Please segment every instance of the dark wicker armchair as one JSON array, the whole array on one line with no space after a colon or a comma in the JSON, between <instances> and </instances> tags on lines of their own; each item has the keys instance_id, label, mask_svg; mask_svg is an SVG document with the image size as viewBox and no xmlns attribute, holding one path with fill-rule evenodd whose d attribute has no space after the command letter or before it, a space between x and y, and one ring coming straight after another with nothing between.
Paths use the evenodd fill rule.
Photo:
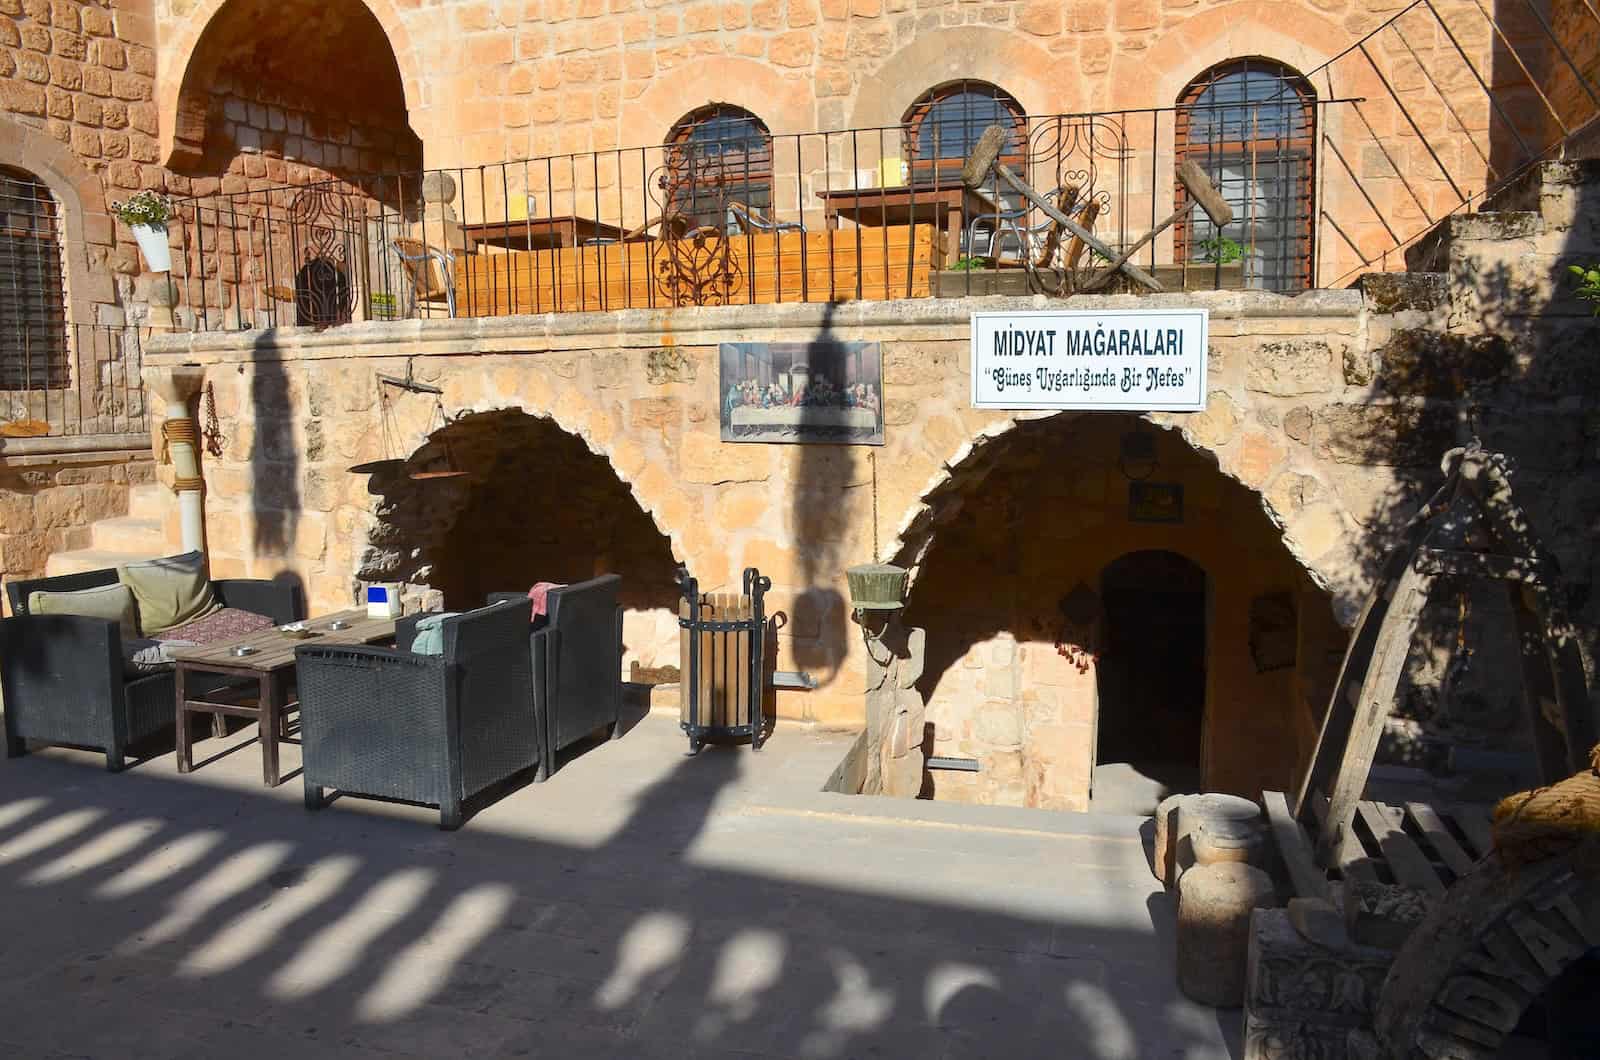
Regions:
<instances>
[{"instance_id":1,"label":"dark wicker armchair","mask_svg":"<svg viewBox=\"0 0 1600 1060\"><path fill-rule=\"evenodd\" d=\"M87 617L29 614L28 598L33 591L70 591L115 584L119 579L116 570L106 569L6 584L13 617L0 620L0 688L3 692L7 757L25 754L27 741L104 749L108 771L122 770L127 748L175 724L175 681L173 671L130 677L126 674L121 628L115 621ZM210 584L221 605L271 617L276 624L305 618L303 598L296 585L262 580L216 580Z\"/></svg>"},{"instance_id":2,"label":"dark wicker armchair","mask_svg":"<svg viewBox=\"0 0 1600 1060\"><path fill-rule=\"evenodd\" d=\"M533 624L528 639L533 669L533 704L543 745L540 768L535 779L544 780L554 771L556 752L606 727L611 737L620 736L622 611L617 602L621 576L612 574L551 590L547 597L546 615ZM490 595L490 602L517 601L527 605L526 594L498 593Z\"/></svg>"},{"instance_id":3,"label":"dark wicker armchair","mask_svg":"<svg viewBox=\"0 0 1600 1060\"><path fill-rule=\"evenodd\" d=\"M484 607L443 621L443 655L414 655L409 651L420 615L398 621L395 648L301 646L296 652L306 807L316 810L324 805L324 789L439 806L441 828L456 829L463 821L463 803L488 788L540 763L540 741L529 702L532 697L527 613L514 605Z\"/></svg>"}]
</instances>

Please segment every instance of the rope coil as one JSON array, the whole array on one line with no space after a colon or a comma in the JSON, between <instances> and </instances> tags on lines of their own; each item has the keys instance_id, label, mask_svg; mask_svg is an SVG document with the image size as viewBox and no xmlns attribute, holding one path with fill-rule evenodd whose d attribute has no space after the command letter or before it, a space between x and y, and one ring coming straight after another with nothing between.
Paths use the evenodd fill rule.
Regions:
<instances>
[{"instance_id":1,"label":"rope coil","mask_svg":"<svg viewBox=\"0 0 1600 1060\"><path fill-rule=\"evenodd\" d=\"M1496 852L1508 866L1524 865L1559 853L1588 834L1600 833L1600 744L1590 754L1591 768L1556 784L1509 796L1502 800L1493 810L1493 832Z\"/></svg>"}]
</instances>

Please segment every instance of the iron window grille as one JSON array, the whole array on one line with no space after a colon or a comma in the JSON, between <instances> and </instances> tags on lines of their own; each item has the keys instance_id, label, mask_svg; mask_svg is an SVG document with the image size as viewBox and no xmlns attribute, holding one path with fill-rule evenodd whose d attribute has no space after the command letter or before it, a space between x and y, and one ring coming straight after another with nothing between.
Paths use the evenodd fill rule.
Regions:
<instances>
[{"instance_id":1,"label":"iron window grille","mask_svg":"<svg viewBox=\"0 0 1600 1060\"><path fill-rule=\"evenodd\" d=\"M721 230L726 226L729 201L737 202L763 215L770 213L773 202L773 152L771 132L758 116L730 104L713 104L692 112L673 127L668 139L667 162L672 199L668 211L686 219L689 228L709 227Z\"/></svg>"},{"instance_id":2,"label":"iron window grille","mask_svg":"<svg viewBox=\"0 0 1600 1060\"><path fill-rule=\"evenodd\" d=\"M1178 261L1213 261L1234 253L1227 240L1237 245L1246 286L1291 294L1311 287L1313 255L1315 92L1305 78L1283 63L1258 57L1227 61L1209 69L1187 87L1178 103L1175 128L1178 161L1193 160L1204 169L1234 210L1235 222L1220 232L1199 209L1176 232ZM1179 206L1189 199L1180 182L1175 187Z\"/></svg>"},{"instance_id":3,"label":"iron window grille","mask_svg":"<svg viewBox=\"0 0 1600 1060\"><path fill-rule=\"evenodd\" d=\"M1009 126L1014 130L997 159L1026 176L1029 135L1027 118L1020 102L999 87L984 81L958 80L931 89L914 102L903 117L911 182L920 187L947 188L961 184L960 171L984 132L991 125ZM994 187L989 193L1004 210L1018 210L1024 205L1021 197L1007 188ZM1022 252L1009 230L1000 237L998 251L1013 258ZM968 253L966 230L961 235L961 253Z\"/></svg>"},{"instance_id":4,"label":"iron window grille","mask_svg":"<svg viewBox=\"0 0 1600 1060\"><path fill-rule=\"evenodd\" d=\"M0 389L25 390L68 387L71 378L63 274L59 208L48 187L27 172L0 166Z\"/></svg>"}]
</instances>

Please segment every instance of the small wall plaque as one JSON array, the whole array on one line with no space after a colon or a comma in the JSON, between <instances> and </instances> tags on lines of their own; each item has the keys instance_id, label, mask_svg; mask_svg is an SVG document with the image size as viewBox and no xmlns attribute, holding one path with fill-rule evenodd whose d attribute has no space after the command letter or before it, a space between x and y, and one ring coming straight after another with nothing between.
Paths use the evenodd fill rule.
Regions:
<instances>
[{"instance_id":1,"label":"small wall plaque","mask_svg":"<svg viewBox=\"0 0 1600 1060\"><path fill-rule=\"evenodd\" d=\"M1150 523L1181 523L1183 519L1183 488L1181 484L1167 483L1133 482L1129 486L1129 518L1131 522Z\"/></svg>"}]
</instances>

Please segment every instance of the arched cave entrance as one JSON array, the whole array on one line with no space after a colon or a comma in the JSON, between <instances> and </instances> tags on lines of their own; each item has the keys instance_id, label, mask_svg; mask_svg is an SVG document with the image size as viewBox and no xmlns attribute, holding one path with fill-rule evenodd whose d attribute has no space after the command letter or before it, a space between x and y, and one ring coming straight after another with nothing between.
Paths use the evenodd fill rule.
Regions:
<instances>
[{"instance_id":1,"label":"arched cave entrance","mask_svg":"<svg viewBox=\"0 0 1600 1060\"><path fill-rule=\"evenodd\" d=\"M1207 576L1200 566L1174 551L1146 550L1128 553L1104 567L1099 580L1105 630L1097 661L1097 745L1091 785L1092 808L1107 812L1144 812L1150 783L1171 791L1198 791L1206 692Z\"/></svg>"},{"instance_id":2,"label":"arched cave entrance","mask_svg":"<svg viewBox=\"0 0 1600 1060\"><path fill-rule=\"evenodd\" d=\"M400 581L456 611L481 605L490 592L524 591L538 582L572 583L610 572L622 576L621 601L627 612L624 625L624 666L638 679L674 680L678 649L676 567L670 543L606 460L551 420L512 410L462 416L438 431L406 461L372 476L370 489L381 496L377 524L358 576L365 581ZM463 472L455 477L413 478L423 470Z\"/></svg>"},{"instance_id":3,"label":"arched cave entrance","mask_svg":"<svg viewBox=\"0 0 1600 1060\"><path fill-rule=\"evenodd\" d=\"M1256 493L1221 473L1213 459L1192 449L1177 431L1155 429L1135 415L1061 415L1022 421L1002 436L980 443L925 500L928 508L904 536L898 560L916 568L905 621L928 630L928 659L920 689L928 701L926 738L932 755L976 761L977 771L936 770L926 778L935 798L1087 811L1097 759L1163 766L1135 791L1150 806L1118 805L1148 812L1167 787L1255 793L1288 788L1312 752L1330 678L1345 643L1327 596L1292 557Z\"/></svg>"},{"instance_id":4,"label":"arched cave entrance","mask_svg":"<svg viewBox=\"0 0 1600 1060\"><path fill-rule=\"evenodd\" d=\"M229 0L211 17L182 73L170 166L179 171L207 175L235 174L280 183L303 183L322 174L347 176L402 172L421 165L421 142L410 128L401 74L388 36L375 15L361 0ZM337 70L337 91L330 91L329 74Z\"/></svg>"}]
</instances>

